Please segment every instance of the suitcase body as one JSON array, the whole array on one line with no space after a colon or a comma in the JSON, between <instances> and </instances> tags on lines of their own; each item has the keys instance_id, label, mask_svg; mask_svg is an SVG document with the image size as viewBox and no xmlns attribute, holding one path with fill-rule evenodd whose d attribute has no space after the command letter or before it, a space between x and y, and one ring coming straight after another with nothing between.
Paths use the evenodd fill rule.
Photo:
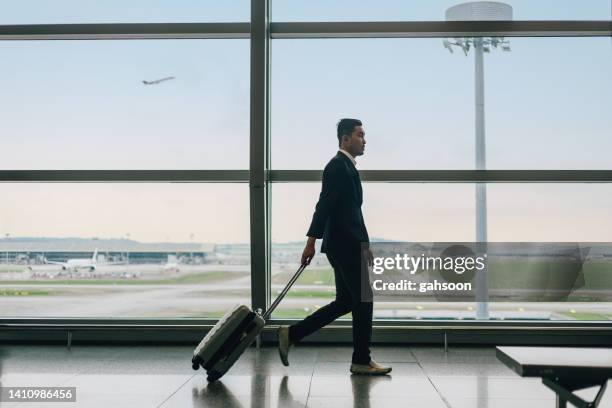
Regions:
<instances>
[{"instance_id":1,"label":"suitcase body","mask_svg":"<svg viewBox=\"0 0 612 408\"><path fill-rule=\"evenodd\" d=\"M246 305L237 305L225 314L206 335L196 348L192 360L192 366L196 371L201 365L207 372L209 381L215 381L228 371L234 363L252 343L265 325L265 321L261 315L252 311Z\"/></svg>"},{"instance_id":2,"label":"suitcase body","mask_svg":"<svg viewBox=\"0 0 612 408\"><path fill-rule=\"evenodd\" d=\"M207 334L194 351L192 359L192 367L195 371L201 366L207 371L208 381L215 381L225 374L246 349L250 346L263 329L267 320L307 265L303 263L264 315L253 311L248 306L242 305L235 306L223 316Z\"/></svg>"}]
</instances>

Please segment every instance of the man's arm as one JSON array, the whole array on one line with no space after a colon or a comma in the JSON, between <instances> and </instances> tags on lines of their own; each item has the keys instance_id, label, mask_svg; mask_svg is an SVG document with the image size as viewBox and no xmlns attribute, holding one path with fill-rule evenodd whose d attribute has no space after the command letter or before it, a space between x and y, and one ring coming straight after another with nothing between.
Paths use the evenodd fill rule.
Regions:
<instances>
[{"instance_id":1,"label":"man's arm","mask_svg":"<svg viewBox=\"0 0 612 408\"><path fill-rule=\"evenodd\" d=\"M308 239L302 255L301 262L302 264L306 263L308 266L315 254L315 243L317 238L322 238L327 220L332 209L341 193L342 181L342 176L341 169L336 165L332 164L325 167L323 174L322 189L319 199L316 205L315 212L309 229L307 233Z\"/></svg>"},{"instance_id":2,"label":"man's arm","mask_svg":"<svg viewBox=\"0 0 612 408\"><path fill-rule=\"evenodd\" d=\"M310 237L322 238L327 220L331 211L338 199L341 193L342 183L342 169L336 164L331 164L326 167L323 172L322 189L320 196L315 209L310 227L306 235Z\"/></svg>"},{"instance_id":3,"label":"man's arm","mask_svg":"<svg viewBox=\"0 0 612 408\"><path fill-rule=\"evenodd\" d=\"M304 249L301 260L301 264L305 264L309 265L311 261L315 254L315 246L316 238L314 237L308 237L308 240Z\"/></svg>"}]
</instances>

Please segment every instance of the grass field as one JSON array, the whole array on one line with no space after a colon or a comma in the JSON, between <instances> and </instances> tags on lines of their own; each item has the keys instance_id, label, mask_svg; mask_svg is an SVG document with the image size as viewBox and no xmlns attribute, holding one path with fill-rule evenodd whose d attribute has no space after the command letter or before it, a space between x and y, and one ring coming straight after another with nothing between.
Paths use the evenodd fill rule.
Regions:
<instances>
[{"instance_id":1,"label":"grass field","mask_svg":"<svg viewBox=\"0 0 612 408\"><path fill-rule=\"evenodd\" d=\"M607 321L612 320L612 314L592 313L586 313L582 312L578 313L563 312L565 313L559 313L575 320L590 321ZM313 312L314 308L308 310L293 308L286 309L280 308L274 314L274 318L289 319L299 319L304 318ZM223 316L226 311L213 311L202 314L189 314L181 315L181 317L194 318L219 318ZM346 319L350 319L350 314L347 314Z\"/></svg>"},{"instance_id":2,"label":"grass field","mask_svg":"<svg viewBox=\"0 0 612 408\"><path fill-rule=\"evenodd\" d=\"M576 278L576 267L561 267L553 261L537 261L505 260L501 262L489 262L489 288L498 290L513 289L550 289L571 287ZM131 279L62 279L0 280L0 285L22 285L28 289L0 289L0 296L55 296L63 294L61 292L47 289L56 285L136 286L141 285L187 285L217 283L222 283L230 279L247 276L244 274L222 271L209 272L150 279L143 278ZM331 267L305 270L297 282L298 285L316 285L321 287L304 290L295 288L287 294L289 298L309 298L326 300L334 298L334 276ZM612 263L603 261L589 261L584 266L584 284L580 290L612 291ZM572 294L569 300L580 302L601 301L604 294L579 292ZM273 275L273 284L284 285L290 278L293 270ZM225 296L232 294L239 297L249 297L248 293L232 291L230 284L227 289L222 291ZM6 266L0 266L0 272L18 272L22 266ZM601 320L602 316L585 313L584 320ZM530 301L547 300L536 296L525 300ZM583 319L575 314L571 314L566 317ZM46 287L32 290L32 286Z\"/></svg>"},{"instance_id":3,"label":"grass field","mask_svg":"<svg viewBox=\"0 0 612 408\"><path fill-rule=\"evenodd\" d=\"M563 285L573 283L580 268L579 265L563 264L554 261L536 260L527 262L519 260L505 260L501 262L490 262L488 266L488 279L490 288L531 288L543 286L548 287L567 287ZM612 263L601 261L590 261L585 264L583 269L584 279L583 289L612 290Z\"/></svg>"},{"instance_id":4,"label":"grass field","mask_svg":"<svg viewBox=\"0 0 612 408\"><path fill-rule=\"evenodd\" d=\"M334 285L335 279L331 268L321 268L319 269L306 269L299 278L295 284L313 285L315 284L328 285ZM272 283L277 284L284 284L288 282L294 272L285 272L274 275L272 279Z\"/></svg>"},{"instance_id":5,"label":"grass field","mask_svg":"<svg viewBox=\"0 0 612 408\"><path fill-rule=\"evenodd\" d=\"M0 297L7 296L47 296L51 295L60 294L58 292L45 290L34 290L22 288L20 289L0 289Z\"/></svg>"},{"instance_id":6,"label":"grass field","mask_svg":"<svg viewBox=\"0 0 612 408\"><path fill-rule=\"evenodd\" d=\"M27 270L27 266L17 265L0 265L0 273L19 273L23 272Z\"/></svg>"},{"instance_id":7,"label":"grass field","mask_svg":"<svg viewBox=\"0 0 612 408\"><path fill-rule=\"evenodd\" d=\"M292 290L287 293L287 297L294 298L335 298L335 290L330 288L329 290Z\"/></svg>"},{"instance_id":8,"label":"grass field","mask_svg":"<svg viewBox=\"0 0 612 408\"><path fill-rule=\"evenodd\" d=\"M562 285L568 280L573 281L578 268L572 265L562 264L554 261L538 260L526 262L521 260L504 260L500 262L490 262L488 266L488 280L490 288L533 288L536 284L548 285L553 282ZM589 261L584 266L583 271L585 280L583 289L612 290L612 263L603 261ZM298 280L297 284L311 284L334 285L334 276L331 268L316 269L306 270ZM279 274L274 276L273 283L284 283L288 281L292 272Z\"/></svg>"},{"instance_id":9,"label":"grass field","mask_svg":"<svg viewBox=\"0 0 612 408\"><path fill-rule=\"evenodd\" d=\"M170 277L166 279L110 279L51 279L39 280L35 279L29 280L8 280L0 281L0 285L72 285L70 284L79 285L85 284L90 285L148 285L187 284L196 284L216 282L220 282L226 280L228 276L233 275L237 277L235 273L230 273L223 271L213 271L210 272L186 275L175 277Z\"/></svg>"},{"instance_id":10,"label":"grass field","mask_svg":"<svg viewBox=\"0 0 612 408\"><path fill-rule=\"evenodd\" d=\"M313 310L308 310L293 308L288 309L278 309L274 314L274 318L294 319L303 318L309 315ZM228 311L224 310L217 310L215 311L206 312L201 314L197 314L186 312L182 314L180 313L174 314L173 316L177 315L181 317L190 318L220 318ZM153 317L158 317L156 316L150 316Z\"/></svg>"},{"instance_id":11,"label":"grass field","mask_svg":"<svg viewBox=\"0 0 612 408\"><path fill-rule=\"evenodd\" d=\"M560 314L573 319L580 320L587 320L594 321L592 320L601 321L612 320L612 314L602 313L597 313L579 312L575 313L567 312L561 312Z\"/></svg>"}]
</instances>

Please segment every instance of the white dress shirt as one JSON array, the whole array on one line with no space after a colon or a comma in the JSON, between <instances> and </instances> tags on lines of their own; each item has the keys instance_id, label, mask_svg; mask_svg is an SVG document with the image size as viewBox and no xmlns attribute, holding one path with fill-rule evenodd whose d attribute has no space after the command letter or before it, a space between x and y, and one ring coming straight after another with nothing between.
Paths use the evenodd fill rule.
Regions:
<instances>
[{"instance_id":1,"label":"white dress shirt","mask_svg":"<svg viewBox=\"0 0 612 408\"><path fill-rule=\"evenodd\" d=\"M339 149L339 151L346 155L351 161L352 162L355 167L356 165L356 161L354 157L349 153L346 151L342 149Z\"/></svg>"}]
</instances>

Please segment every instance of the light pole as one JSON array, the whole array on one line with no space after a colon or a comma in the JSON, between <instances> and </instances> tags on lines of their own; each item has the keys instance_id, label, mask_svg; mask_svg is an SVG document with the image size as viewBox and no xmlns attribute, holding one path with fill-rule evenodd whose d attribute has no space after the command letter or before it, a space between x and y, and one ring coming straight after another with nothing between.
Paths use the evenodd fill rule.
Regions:
<instances>
[{"instance_id":1,"label":"light pole","mask_svg":"<svg viewBox=\"0 0 612 408\"><path fill-rule=\"evenodd\" d=\"M466 37L443 40L443 45L453 54L453 47L461 48L467 57L470 48L474 48L475 60L475 170L486 170L485 111L484 104L484 52L489 53L491 49L500 47L503 51L510 51L509 42L502 37ZM446 21L466 21L497 20L508 21L512 20L512 6L499 2L482 1L458 4L446 10ZM476 183L475 189L476 211L476 242L487 243L487 216L486 183ZM488 286L486 270L476 272L476 319L489 319L488 298Z\"/></svg>"}]
</instances>

